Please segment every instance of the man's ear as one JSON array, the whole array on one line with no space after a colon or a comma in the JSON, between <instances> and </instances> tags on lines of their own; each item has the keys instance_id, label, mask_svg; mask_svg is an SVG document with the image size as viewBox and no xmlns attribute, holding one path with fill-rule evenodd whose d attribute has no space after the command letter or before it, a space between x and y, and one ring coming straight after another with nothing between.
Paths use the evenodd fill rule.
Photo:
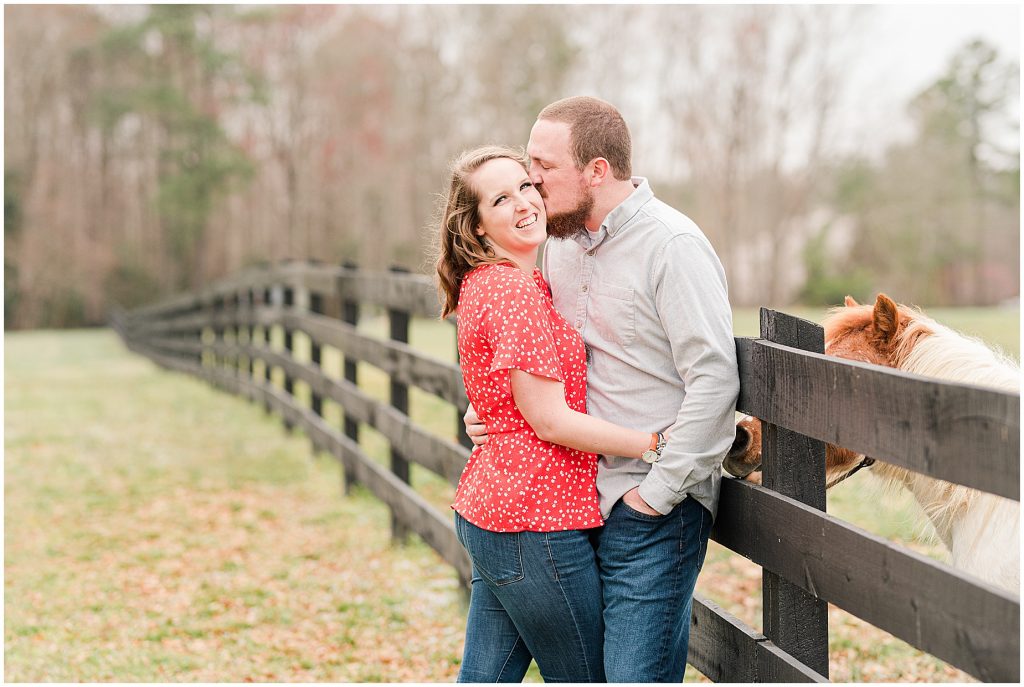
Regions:
<instances>
[{"instance_id":1,"label":"man's ear","mask_svg":"<svg viewBox=\"0 0 1024 687\"><path fill-rule=\"evenodd\" d=\"M591 168L590 179L590 186L598 186L604 183L611 178L612 173L610 163L604 158L599 157L591 161L588 166Z\"/></svg>"}]
</instances>

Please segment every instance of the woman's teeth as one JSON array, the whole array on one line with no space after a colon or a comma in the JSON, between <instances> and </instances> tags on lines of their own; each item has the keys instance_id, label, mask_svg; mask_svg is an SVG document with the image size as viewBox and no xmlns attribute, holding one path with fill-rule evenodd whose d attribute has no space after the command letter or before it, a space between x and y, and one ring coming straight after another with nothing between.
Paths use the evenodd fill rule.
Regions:
<instances>
[{"instance_id":1,"label":"woman's teeth","mask_svg":"<svg viewBox=\"0 0 1024 687\"><path fill-rule=\"evenodd\" d=\"M516 224L516 227L521 229L529 226L537 222L537 215L533 214L522 220Z\"/></svg>"}]
</instances>

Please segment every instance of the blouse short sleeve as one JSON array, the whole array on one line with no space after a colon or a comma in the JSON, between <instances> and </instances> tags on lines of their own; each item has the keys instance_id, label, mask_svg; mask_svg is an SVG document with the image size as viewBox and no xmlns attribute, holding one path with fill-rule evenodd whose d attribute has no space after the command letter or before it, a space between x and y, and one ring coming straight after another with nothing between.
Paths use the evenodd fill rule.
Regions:
<instances>
[{"instance_id":1,"label":"blouse short sleeve","mask_svg":"<svg viewBox=\"0 0 1024 687\"><path fill-rule=\"evenodd\" d=\"M489 373L504 369L515 369L564 382L560 366L544 295L534 280L517 269L494 270L496 277L492 283L489 301L491 305L485 319L484 326L485 336L495 354L489 368Z\"/></svg>"}]
</instances>

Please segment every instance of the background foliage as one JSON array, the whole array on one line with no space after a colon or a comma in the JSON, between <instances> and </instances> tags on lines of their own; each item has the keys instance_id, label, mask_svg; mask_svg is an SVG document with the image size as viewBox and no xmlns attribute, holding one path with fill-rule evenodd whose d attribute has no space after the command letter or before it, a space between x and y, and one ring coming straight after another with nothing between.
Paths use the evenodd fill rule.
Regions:
<instances>
[{"instance_id":1,"label":"background foliage","mask_svg":"<svg viewBox=\"0 0 1024 687\"><path fill-rule=\"evenodd\" d=\"M211 281L257 261L302 258L429 271L430 218L448 160L461 149L487 141L524 143L536 113L546 102L575 93L596 94L619 105L634 130L636 172L650 178L658 194L694 218L710 237L725 264L736 304L836 303L847 291L866 298L883 289L901 301L928 305L994 304L1019 293L1019 149L1005 149L1006 131L1015 129L1019 66L980 41L962 46L940 79L907 102L915 130L877 155L841 153L836 144L842 133L837 114L859 106L865 94L849 91L849 67L864 56L854 40L868 7L814 6L189 6L5 6L5 328L99 325L113 301L128 306Z\"/></svg>"}]
</instances>

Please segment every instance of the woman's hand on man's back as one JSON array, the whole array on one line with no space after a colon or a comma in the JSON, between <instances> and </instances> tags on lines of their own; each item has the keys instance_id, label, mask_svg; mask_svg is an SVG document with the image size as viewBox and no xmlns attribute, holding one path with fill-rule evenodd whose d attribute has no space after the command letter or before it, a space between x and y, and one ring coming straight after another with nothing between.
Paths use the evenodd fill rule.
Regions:
<instances>
[{"instance_id":1,"label":"woman's hand on man's back","mask_svg":"<svg viewBox=\"0 0 1024 687\"><path fill-rule=\"evenodd\" d=\"M470 404L463 418L467 433L474 445L479 446L485 445L488 440L486 425L481 422L474 409Z\"/></svg>"}]
</instances>

